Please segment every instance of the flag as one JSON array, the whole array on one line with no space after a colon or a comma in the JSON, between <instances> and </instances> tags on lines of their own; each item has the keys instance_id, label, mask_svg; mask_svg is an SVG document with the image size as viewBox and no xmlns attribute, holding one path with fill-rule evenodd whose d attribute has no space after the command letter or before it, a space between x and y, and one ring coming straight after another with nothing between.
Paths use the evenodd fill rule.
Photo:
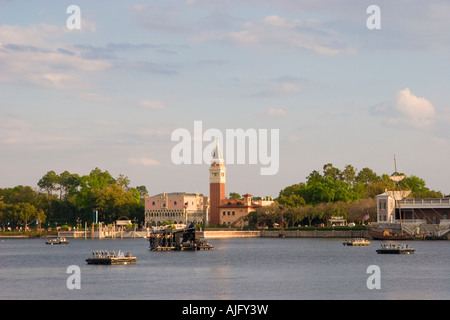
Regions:
<instances>
[{"instance_id":1,"label":"flag","mask_svg":"<svg viewBox=\"0 0 450 320\"><path fill-rule=\"evenodd\" d=\"M363 218L363 221L365 221L369 219L369 215L367 211Z\"/></svg>"}]
</instances>

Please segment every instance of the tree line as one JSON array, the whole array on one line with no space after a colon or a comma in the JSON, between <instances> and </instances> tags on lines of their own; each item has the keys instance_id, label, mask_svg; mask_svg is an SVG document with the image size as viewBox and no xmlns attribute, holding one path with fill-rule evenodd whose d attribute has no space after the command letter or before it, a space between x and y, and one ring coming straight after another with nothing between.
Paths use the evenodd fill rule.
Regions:
<instances>
[{"instance_id":1,"label":"tree line","mask_svg":"<svg viewBox=\"0 0 450 320\"><path fill-rule=\"evenodd\" d=\"M145 186L130 187L130 180L122 174L114 179L109 172L95 168L87 175L82 176L67 171L57 174L53 171L49 171L38 181L36 190L29 186L22 186L0 189L0 225L1 229L21 227L26 229L31 225L40 224L44 227L92 223L94 219L93 211L98 211L98 220L109 224L120 218L135 220L139 224L144 223L144 198L149 194ZM273 205L259 208L248 215L248 221L250 226L271 227L277 224L287 227L303 225L316 225L325 224L331 216L342 216L350 222L362 223L364 215L369 213L369 221L376 221L376 196L394 185L387 174L379 175L369 168L363 168L359 172L351 165L346 165L342 171L329 163L323 166L322 172L314 170L306 177L306 181L289 186L281 190ZM399 187L411 190L410 198L441 198L443 193L427 188L424 180L411 174L401 181ZM242 198L239 194L232 192L230 198Z\"/></svg>"},{"instance_id":2,"label":"tree line","mask_svg":"<svg viewBox=\"0 0 450 320\"><path fill-rule=\"evenodd\" d=\"M322 174L315 169L306 177L306 181L286 187L280 191L273 205L259 208L248 216L249 225L264 227L272 227L277 224L288 227L304 225L324 225L331 216L341 216L350 222L361 223L365 221L368 213L369 221L376 221L376 195L384 193L386 189L394 188L394 182L390 179L388 174L379 175L371 169L366 167L359 171L351 165L346 165L342 171L329 163L323 166ZM439 198L443 197L441 192L428 189L424 180L414 175L409 175L399 182L398 188L411 190L410 198Z\"/></svg>"},{"instance_id":3,"label":"tree line","mask_svg":"<svg viewBox=\"0 0 450 320\"><path fill-rule=\"evenodd\" d=\"M117 178L113 178L109 172L95 168L87 175L80 176L79 174L65 171L57 175L53 170L48 172L37 182L38 190L28 186L17 186L13 188L0 189L0 224L2 230L20 228L27 229L30 224L39 224L43 227L52 227L64 225L80 225L86 222L92 223L94 219L94 211L98 211L98 219L103 222L110 223L120 218L134 220L138 223L144 222L144 197L149 194L145 186L130 187L130 180L125 176L121 174Z\"/></svg>"}]
</instances>

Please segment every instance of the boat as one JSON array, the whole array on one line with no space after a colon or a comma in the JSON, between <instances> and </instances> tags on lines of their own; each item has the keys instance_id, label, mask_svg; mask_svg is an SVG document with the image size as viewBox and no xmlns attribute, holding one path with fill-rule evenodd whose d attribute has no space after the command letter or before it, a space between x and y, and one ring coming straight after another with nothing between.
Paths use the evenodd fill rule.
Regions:
<instances>
[{"instance_id":1,"label":"boat","mask_svg":"<svg viewBox=\"0 0 450 320\"><path fill-rule=\"evenodd\" d=\"M414 254L415 250L415 249L408 245L400 244L382 244L380 249L375 250L379 254Z\"/></svg>"},{"instance_id":2,"label":"boat","mask_svg":"<svg viewBox=\"0 0 450 320\"><path fill-rule=\"evenodd\" d=\"M412 234L408 234L401 232L397 232L393 230L392 231L384 229L378 228L373 228L369 230L369 234L373 240L401 240L399 241L405 240L421 240L425 239L426 235L425 233Z\"/></svg>"},{"instance_id":3,"label":"boat","mask_svg":"<svg viewBox=\"0 0 450 320\"><path fill-rule=\"evenodd\" d=\"M47 241L46 242L47 245L59 245L68 244L69 242L70 241L65 238L64 237L60 238L59 237L55 239L51 239Z\"/></svg>"},{"instance_id":4,"label":"boat","mask_svg":"<svg viewBox=\"0 0 450 320\"><path fill-rule=\"evenodd\" d=\"M355 238L351 240L347 240L344 242L343 243L344 246L370 246L370 241L364 238Z\"/></svg>"},{"instance_id":5,"label":"boat","mask_svg":"<svg viewBox=\"0 0 450 320\"><path fill-rule=\"evenodd\" d=\"M209 250L213 250L213 246L207 242L202 240L200 232L196 232L195 225L192 223L183 229L175 229L167 228L153 231L149 236L150 250L153 251L192 251Z\"/></svg>"},{"instance_id":6,"label":"boat","mask_svg":"<svg viewBox=\"0 0 450 320\"><path fill-rule=\"evenodd\" d=\"M125 255L120 250L117 255L113 252L103 251L92 251L93 256L86 259L87 264L106 265L119 265L136 264L138 260L137 257L132 256L128 251Z\"/></svg>"}]
</instances>

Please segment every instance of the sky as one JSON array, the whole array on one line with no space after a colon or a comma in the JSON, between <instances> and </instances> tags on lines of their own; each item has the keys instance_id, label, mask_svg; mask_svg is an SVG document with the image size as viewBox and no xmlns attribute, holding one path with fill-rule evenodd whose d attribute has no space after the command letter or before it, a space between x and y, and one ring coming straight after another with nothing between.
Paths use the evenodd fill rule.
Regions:
<instances>
[{"instance_id":1,"label":"sky","mask_svg":"<svg viewBox=\"0 0 450 320\"><path fill-rule=\"evenodd\" d=\"M170 138L176 129L186 129L194 135L194 121L201 121L203 131L213 128L225 133L228 129L259 130L279 130L279 170L273 175L261 175L262 163L227 164L227 194L233 192L276 197L282 188L301 182L314 170L321 172L324 164L330 163L341 170L349 163L359 171L367 166L380 175L394 173L394 154L398 171L424 179L430 189L450 194L450 32L450 3L446 1L281 0L275 1L238 0L132 1L36 1L0 0L0 188L29 185L35 188L40 178L48 171L87 174L97 167L117 178L121 173L129 178L132 186L146 185L150 195L166 192L199 192L209 196L209 163L193 164L175 164L171 155L177 143ZM73 11L66 12L70 4L79 6L80 29L71 28ZM380 7L379 16L367 10L371 4ZM368 20L379 22L379 29L368 28Z\"/></svg>"}]
</instances>

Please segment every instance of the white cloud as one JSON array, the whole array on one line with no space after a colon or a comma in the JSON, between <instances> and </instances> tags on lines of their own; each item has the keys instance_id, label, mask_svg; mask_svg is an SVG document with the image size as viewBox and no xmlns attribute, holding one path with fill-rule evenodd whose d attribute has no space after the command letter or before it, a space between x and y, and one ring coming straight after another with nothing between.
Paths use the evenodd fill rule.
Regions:
<instances>
[{"instance_id":1,"label":"white cloud","mask_svg":"<svg viewBox=\"0 0 450 320\"><path fill-rule=\"evenodd\" d=\"M259 92L253 95L257 97L280 96L291 95L296 93L301 92L306 82L305 80L295 77L285 76L277 79L272 80L265 84L263 89Z\"/></svg>"},{"instance_id":2,"label":"white cloud","mask_svg":"<svg viewBox=\"0 0 450 320\"><path fill-rule=\"evenodd\" d=\"M74 136L66 136L58 133L63 131L64 127L56 125L38 124L34 124L28 121L8 116L0 115L0 145L7 147L34 150L56 150L72 148L77 145L83 145L87 142L82 138Z\"/></svg>"},{"instance_id":3,"label":"white cloud","mask_svg":"<svg viewBox=\"0 0 450 320\"><path fill-rule=\"evenodd\" d=\"M92 122L96 125L104 127L116 127L120 124L119 123L118 121L111 121L103 119L97 119L99 120L95 120Z\"/></svg>"},{"instance_id":4,"label":"white cloud","mask_svg":"<svg viewBox=\"0 0 450 320\"><path fill-rule=\"evenodd\" d=\"M153 159L149 158L139 157L141 158L129 158L128 162L135 165L150 166L159 166L160 164L161 163Z\"/></svg>"},{"instance_id":5,"label":"white cloud","mask_svg":"<svg viewBox=\"0 0 450 320\"><path fill-rule=\"evenodd\" d=\"M47 87L56 88L62 88L85 87L89 86L85 76L86 73L102 70L110 67L110 63L106 61L84 59L81 54L79 49L74 48L63 43L57 41L70 31L65 27L59 27L47 24L38 24L25 27L20 26L4 25L0 26L0 68L2 71L0 75L0 81L4 82L20 84L30 84Z\"/></svg>"},{"instance_id":6,"label":"white cloud","mask_svg":"<svg viewBox=\"0 0 450 320\"><path fill-rule=\"evenodd\" d=\"M297 93L301 91L304 84L304 81L300 79L288 78L280 78L275 81L271 81L267 86L265 92L268 94L282 95L285 94L292 94Z\"/></svg>"},{"instance_id":7,"label":"white cloud","mask_svg":"<svg viewBox=\"0 0 450 320\"><path fill-rule=\"evenodd\" d=\"M422 128L423 127L428 127L434 123L436 113L434 107L431 102L424 98L413 95L407 87L406 89L402 90L397 93L397 98L395 104L395 108L405 117L396 119L398 121L402 122L406 122L416 127Z\"/></svg>"},{"instance_id":8,"label":"white cloud","mask_svg":"<svg viewBox=\"0 0 450 320\"><path fill-rule=\"evenodd\" d=\"M88 92L84 93L80 93L78 96L86 100L96 102L110 102L113 100L110 98L99 94Z\"/></svg>"},{"instance_id":9,"label":"white cloud","mask_svg":"<svg viewBox=\"0 0 450 320\"><path fill-rule=\"evenodd\" d=\"M395 100L384 102L372 107L372 113L379 115L384 115L387 119L387 123L393 125L407 125L419 128L426 128L432 126L435 122L437 118L435 109L431 102L425 98L416 96L412 94L409 88L406 88L397 92Z\"/></svg>"},{"instance_id":10,"label":"white cloud","mask_svg":"<svg viewBox=\"0 0 450 320\"><path fill-rule=\"evenodd\" d=\"M266 112L267 115L272 116L284 116L286 112L285 111L284 109L280 108L269 108Z\"/></svg>"},{"instance_id":11,"label":"white cloud","mask_svg":"<svg viewBox=\"0 0 450 320\"><path fill-rule=\"evenodd\" d=\"M248 46L256 46L260 48L276 48L280 47L297 48L325 55L334 55L344 53L354 53L355 51L352 47L339 41L339 35L333 31L324 26L320 21L312 19L308 20L292 20L275 15L270 15L256 22L248 22L243 25L241 30L223 33L215 31L206 31L196 35L190 39L195 42L217 41L233 43Z\"/></svg>"},{"instance_id":12,"label":"white cloud","mask_svg":"<svg viewBox=\"0 0 450 320\"><path fill-rule=\"evenodd\" d=\"M141 107L149 109L164 109L165 107L164 103L160 101L154 100L141 100L139 104L140 104Z\"/></svg>"}]
</instances>

